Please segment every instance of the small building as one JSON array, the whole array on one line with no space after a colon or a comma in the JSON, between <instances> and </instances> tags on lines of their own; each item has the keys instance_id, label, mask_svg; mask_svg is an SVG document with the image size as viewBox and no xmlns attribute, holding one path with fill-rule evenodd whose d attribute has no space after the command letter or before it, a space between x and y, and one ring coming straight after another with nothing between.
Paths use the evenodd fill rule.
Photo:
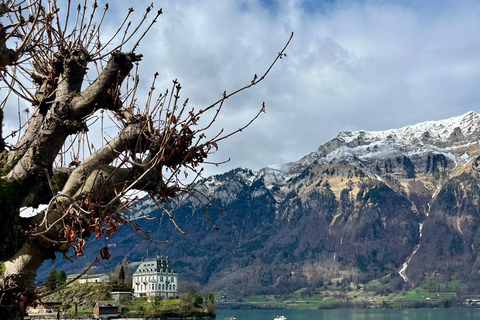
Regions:
<instances>
[{"instance_id":1,"label":"small building","mask_svg":"<svg viewBox=\"0 0 480 320\"><path fill-rule=\"evenodd\" d=\"M137 298L147 297L148 298L154 298L155 296L163 298L178 298L178 275L174 269L169 266L168 256L164 259L162 255L155 258L143 260L142 261L139 266L133 274L133 282L134 296Z\"/></svg>"},{"instance_id":2,"label":"small building","mask_svg":"<svg viewBox=\"0 0 480 320\"><path fill-rule=\"evenodd\" d=\"M110 278L109 275L105 274L86 274L82 276L81 276L79 280L80 283L108 283L110 282Z\"/></svg>"},{"instance_id":3,"label":"small building","mask_svg":"<svg viewBox=\"0 0 480 320\"><path fill-rule=\"evenodd\" d=\"M62 308L62 302L53 300L50 296L45 301L37 303L36 302L33 306L29 306L27 309L27 313L29 317L35 317L48 316L52 317L55 316L60 313L60 309Z\"/></svg>"},{"instance_id":4,"label":"small building","mask_svg":"<svg viewBox=\"0 0 480 320\"><path fill-rule=\"evenodd\" d=\"M97 301L94 306L93 310L93 314L95 319L108 319L117 318L120 316L119 312L119 308L118 304L114 301Z\"/></svg>"},{"instance_id":5,"label":"small building","mask_svg":"<svg viewBox=\"0 0 480 320\"><path fill-rule=\"evenodd\" d=\"M465 305L469 306L470 307L480 307L480 299L468 299L465 301Z\"/></svg>"}]
</instances>

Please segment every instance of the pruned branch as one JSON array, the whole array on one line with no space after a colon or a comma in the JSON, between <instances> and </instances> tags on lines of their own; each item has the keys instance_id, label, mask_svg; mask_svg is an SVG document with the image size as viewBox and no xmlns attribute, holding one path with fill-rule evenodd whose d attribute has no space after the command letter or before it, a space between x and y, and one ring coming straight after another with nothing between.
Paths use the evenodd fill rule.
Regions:
<instances>
[{"instance_id":1,"label":"pruned branch","mask_svg":"<svg viewBox=\"0 0 480 320\"><path fill-rule=\"evenodd\" d=\"M100 15L95 0L90 9L86 1L78 6L69 0L65 3L55 0L33 1L8 1L5 8L0 3L0 15L10 20L9 25L0 25L0 79L7 89L7 96L1 103L0 120L4 121L4 110L16 98L19 127L6 135L0 129L0 171L3 190L14 190L7 200L0 192L0 224L9 225L16 221L19 207L48 204L47 208L27 221L31 224L22 235L14 235L21 239L19 248L8 248L9 242L0 237L0 257L7 267L0 282L0 319L6 293L10 309L18 300L28 304L35 294L32 289L35 272L43 260L54 257L56 251L65 253L72 247L77 255L84 254L86 239L109 238L123 224L145 239L159 243L164 242L152 238L136 219L120 211L128 209L136 198L130 195L135 189L148 192L164 216L168 218L178 232L186 233L175 219L175 209L188 196L200 202L212 228L217 229L208 212L207 205L214 205L205 194L195 190L195 182L202 177L204 164L218 165L223 162L213 163L207 160L219 147L218 143L246 129L265 111L265 105L239 128L228 131L211 132L229 98L260 83L279 60L286 56L285 51L293 37L293 32L286 44L263 73L232 92L223 92L216 102L197 110L188 106L188 99L181 98L182 86L177 79L173 80L172 87L156 96L155 87L158 74L154 74L148 94L140 97L138 67L143 55L135 53L162 13L162 8L150 19L153 6L149 6L137 24L131 24L132 7L109 40L102 41L101 31L108 9L107 4ZM15 50L8 47L15 38L21 44ZM98 119L101 133L91 132ZM18 255L24 255L32 259L19 263ZM108 247L99 254L103 258L109 258ZM131 52L121 52L126 45L131 45ZM17 142L4 138L18 136ZM157 217L143 216L147 220ZM30 292L24 296L22 290Z\"/></svg>"}]
</instances>

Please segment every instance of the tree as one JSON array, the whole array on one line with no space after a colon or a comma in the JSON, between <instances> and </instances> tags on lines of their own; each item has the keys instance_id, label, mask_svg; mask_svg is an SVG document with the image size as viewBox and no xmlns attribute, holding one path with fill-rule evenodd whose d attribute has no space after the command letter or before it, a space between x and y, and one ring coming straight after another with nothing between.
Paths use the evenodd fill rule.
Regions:
<instances>
[{"instance_id":1,"label":"tree","mask_svg":"<svg viewBox=\"0 0 480 320\"><path fill-rule=\"evenodd\" d=\"M121 262L121 269L123 266L124 272L124 277L123 282L126 288L132 288L132 284L133 276L132 271L128 265L128 261L126 257L124 257Z\"/></svg>"},{"instance_id":2,"label":"tree","mask_svg":"<svg viewBox=\"0 0 480 320\"><path fill-rule=\"evenodd\" d=\"M14 65L25 51L31 50L31 46L27 45L32 41L34 30L33 26L38 22L40 6L36 6L37 10L36 13L32 14L27 18L10 20L7 24L3 25L3 20L0 26L0 69L5 70L5 67ZM20 18L22 6L13 1L9 1L6 3L2 1L0 4L0 17L15 15ZM9 44L7 40L11 40L12 39L19 39L22 41L20 45L17 44L16 48L14 49L8 47Z\"/></svg>"},{"instance_id":3,"label":"tree","mask_svg":"<svg viewBox=\"0 0 480 320\"><path fill-rule=\"evenodd\" d=\"M195 307L200 308L202 307L204 300L203 296L202 296L198 294L197 294L195 295L194 295L193 299L193 303Z\"/></svg>"},{"instance_id":4,"label":"tree","mask_svg":"<svg viewBox=\"0 0 480 320\"><path fill-rule=\"evenodd\" d=\"M121 285L123 285L125 280L125 273L123 265L122 265L119 272L118 279L118 283Z\"/></svg>"},{"instance_id":5,"label":"tree","mask_svg":"<svg viewBox=\"0 0 480 320\"><path fill-rule=\"evenodd\" d=\"M215 298L213 293L212 292L208 292L205 298L205 308L206 312L210 315L214 315L215 309Z\"/></svg>"},{"instance_id":6,"label":"tree","mask_svg":"<svg viewBox=\"0 0 480 320\"><path fill-rule=\"evenodd\" d=\"M45 286L48 290L52 291L56 289L57 285L57 272L55 268L52 268L46 280L45 281Z\"/></svg>"},{"instance_id":7,"label":"tree","mask_svg":"<svg viewBox=\"0 0 480 320\"><path fill-rule=\"evenodd\" d=\"M136 200L135 189L147 192L179 231L183 232L175 222L173 210L187 194L203 201L209 201L193 188L193 184L202 174L202 166L210 155L218 149L218 143L248 127L264 110L264 104L245 126L231 132L211 132L212 126L228 98L261 82L284 52L291 38L262 76L256 76L243 87L229 93L225 92L213 104L197 110L188 107L188 99L180 101L181 84L175 79L171 90L155 95L156 74L142 106L137 95L139 79L135 66L142 61L142 55L135 52L139 44L162 13L161 9L155 12L151 5L134 28L129 21L133 8L128 11L114 35L104 41L101 29L109 5L100 10L95 0L90 8L84 3L75 7L68 0L60 10L56 0L43 0L22 1L6 1L0 4L0 46L0 80L9 90L0 105L0 227L0 256L3 272L0 282L0 319L21 319L27 305L47 294L38 291L34 284L37 269L45 260L54 259L57 252L72 262L68 249L73 248L75 255L82 255L86 239L109 238L123 224L142 237L153 241L137 220L130 219L125 209ZM19 128L3 133L4 122L12 108L20 110L24 108L25 122L19 117ZM29 218L20 216L20 208L46 205L44 209ZM100 124L99 142L89 135L97 120ZM100 251L96 261L110 257L107 245ZM106 123L118 129L115 133L103 134ZM188 184L180 179L189 175Z\"/></svg>"},{"instance_id":8,"label":"tree","mask_svg":"<svg viewBox=\"0 0 480 320\"><path fill-rule=\"evenodd\" d=\"M59 286L65 284L67 279L67 276L64 270L62 269L60 269L57 273L56 275L57 283Z\"/></svg>"},{"instance_id":9,"label":"tree","mask_svg":"<svg viewBox=\"0 0 480 320\"><path fill-rule=\"evenodd\" d=\"M158 318L161 316L162 310L162 305L164 305L163 301L157 296L155 296L153 300L149 301L149 302L145 311L145 316L150 318Z\"/></svg>"}]
</instances>

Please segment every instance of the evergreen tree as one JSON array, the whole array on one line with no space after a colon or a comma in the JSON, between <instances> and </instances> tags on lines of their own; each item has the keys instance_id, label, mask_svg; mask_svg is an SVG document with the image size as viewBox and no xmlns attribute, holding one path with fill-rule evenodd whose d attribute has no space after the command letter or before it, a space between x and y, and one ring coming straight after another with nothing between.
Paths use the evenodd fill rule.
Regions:
<instances>
[{"instance_id":1,"label":"evergreen tree","mask_svg":"<svg viewBox=\"0 0 480 320\"><path fill-rule=\"evenodd\" d=\"M125 283L125 275L124 266L122 265L119 272L118 278L118 282L121 286L122 285Z\"/></svg>"},{"instance_id":2,"label":"evergreen tree","mask_svg":"<svg viewBox=\"0 0 480 320\"><path fill-rule=\"evenodd\" d=\"M57 285L57 272L55 268L52 268L50 273L45 281L45 287L50 291L52 291L56 289Z\"/></svg>"},{"instance_id":3,"label":"evergreen tree","mask_svg":"<svg viewBox=\"0 0 480 320\"><path fill-rule=\"evenodd\" d=\"M60 269L57 273L56 275L57 285L58 286L62 285L66 283L67 276L63 269Z\"/></svg>"},{"instance_id":4,"label":"evergreen tree","mask_svg":"<svg viewBox=\"0 0 480 320\"><path fill-rule=\"evenodd\" d=\"M193 302L195 307L200 308L203 304L204 300L202 296L198 294L196 294L193 299Z\"/></svg>"}]
</instances>

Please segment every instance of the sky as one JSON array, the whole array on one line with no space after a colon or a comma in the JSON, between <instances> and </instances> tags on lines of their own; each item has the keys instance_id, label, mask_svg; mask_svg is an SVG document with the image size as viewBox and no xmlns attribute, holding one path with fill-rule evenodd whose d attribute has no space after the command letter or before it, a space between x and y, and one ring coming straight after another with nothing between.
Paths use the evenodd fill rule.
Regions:
<instances>
[{"instance_id":1,"label":"sky","mask_svg":"<svg viewBox=\"0 0 480 320\"><path fill-rule=\"evenodd\" d=\"M220 143L218 152L210 157L210 161L231 161L218 167L206 166L205 176L241 167L257 170L267 166L298 160L333 138L341 131L392 129L429 120L438 120L461 115L471 110L479 112L480 56L479 0L410 0L353 0L349 1L319 0L242 0L221 1L217 0L182 0L178 1L154 1L155 10L163 7L163 13L136 51L145 55L140 65L141 90L148 90L154 72L160 72L156 86L160 92L171 87L171 80L177 78L182 86L182 99L189 98L189 105L197 109L204 107L221 97L224 90L228 92L249 83L254 74L260 75L266 70L294 31L294 37L286 51L287 57L279 61L264 81L251 89L229 98L210 135L223 128L229 132L248 123L265 101L266 111L253 124L241 133ZM105 25L105 33L112 32L132 2L111 2ZM133 3L136 17L140 17L151 1L138 0ZM98 1L101 8L105 1Z\"/></svg>"},{"instance_id":2,"label":"sky","mask_svg":"<svg viewBox=\"0 0 480 320\"><path fill-rule=\"evenodd\" d=\"M236 129L253 117L264 100L267 110L252 125L241 133L220 144L220 149L211 159L217 161L231 159L228 163L218 167L212 166L206 168L206 175L224 172L233 168L242 167L258 170L266 166L298 160L345 130L387 130L429 120L439 120L479 110L480 58L479 4L477 0L447 1L359 1L280 1L270 0L214 1L159 1L154 4L163 7L163 15L139 50L145 56L143 66L158 71L166 86L170 86L171 79L176 78L182 83L183 97L188 97L192 106L199 108L216 100L224 90L228 92L249 82L254 74L262 74L284 45L292 31L296 34L286 51L287 57L281 60L262 83L250 90L230 99L217 122L217 128ZM142 1L138 1L134 6L142 8ZM148 71L140 74L148 79Z\"/></svg>"}]
</instances>

